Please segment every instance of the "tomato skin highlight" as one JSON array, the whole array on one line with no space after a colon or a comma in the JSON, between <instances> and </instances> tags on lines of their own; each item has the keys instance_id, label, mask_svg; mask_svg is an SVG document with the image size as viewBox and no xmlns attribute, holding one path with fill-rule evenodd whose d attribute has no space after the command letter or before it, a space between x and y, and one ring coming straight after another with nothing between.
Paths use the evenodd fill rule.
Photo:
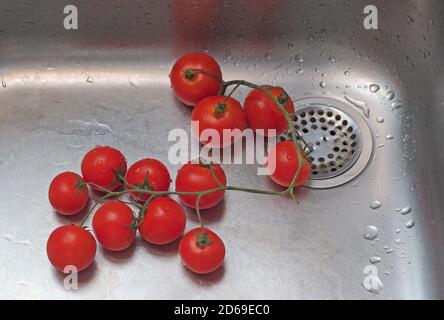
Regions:
<instances>
[{"instance_id":1,"label":"tomato skin highlight","mask_svg":"<svg viewBox=\"0 0 444 320\"><path fill-rule=\"evenodd\" d=\"M171 243L180 237L185 229L186 221L185 211L179 203L172 199L167 197L159 197L152 200L147 207L143 222L140 225L138 229L144 240L153 244L160 245Z\"/></svg>"},{"instance_id":2,"label":"tomato skin highlight","mask_svg":"<svg viewBox=\"0 0 444 320\"><path fill-rule=\"evenodd\" d=\"M127 167L127 163L125 158L119 150L108 146L98 146L87 152L82 161L81 166L82 175L87 182L90 182L95 184L110 191L114 190L121 185L121 181L116 181L114 172L119 172L123 175L125 174ZM101 191L101 189L95 186L92 186L93 189Z\"/></svg>"},{"instance_id":3,"label":"tomato skin highlight","mask_svg":"<svg viewBox=\"0 0 444 320\"><path fill-rule=\"evenodd\" d=\"M253 89L246 98L244 104L248 125L255 131L263 128L265 136L275 136L268 130L272 129L276 130L276 135L278 135L285 131L288 127L288 123L286 120L284 115L271 98L265 93L257 89ZM281 96L286 96L283 90L279 88L272 88L269 86L263 86L267 87L271 94L277 99ZM289 96L287 102L285 105L285 109L290 115L294 113L294 104Z\"/></svg>"},{"instance_id":4,"label":"tomato skin highlight","mask_svg":"<svg viewBox=\"0 0 444 320\"><path fill-rule=\"evenodd\" d=\"M289 187L293 178L297 171L298 165L299 164L295 145L294 145L293 141L282 141L284 142L277 143L275 147L271 150L267 158L267 168L271 178L274 182L284 187ZM307 181L311 174L311 166L309 161L305 157L303 153L302 154L303 163L294 187L301 185ZM273 171L273 166L276 169Z\"/></svg>"},{"instance_id":5,"label":"tomato skin highlight","mask_svg":"<svg viewBox=\"0 0 444 320\"><path fill-rule=\"evenodd\" d=\"M220 187L216 180L213 177L209 168L204 167L199 164L188 162L179 169L176 179L176 191L181 192L197 192L215 189ZM199 207L201 209L207 209L216 206L224 197L225 190L222 190L204 195L200 198ZM221 166L215 163L213 168L215 176L225 187L227 183L226 176ZM196 206L197 195L179 195L179 197L186 206L193 208L197 207Z\"/></svg>"},{"instance_id":6,"label":"tomato skin highlight","mask_svg":"<svg viewBox=\"0 0 444 320\"><path fill-rule=\"evenodd\" d=\"M94 232L99 243L106 249L112 251L122 251L131 246L135 238L135 232L130 227L134 217L131 208L127 205L118 201L111 201L100 207L94 215L92 225Z\"/></svg>"},{"instance_id":7,"label":"tomato skin highlight","mask_svg":"<svg viewBox=\"0 0 444 320\"><path fill-rule=\"evenodd\" d=\"M171 85L177 98L185 104L190 106L194 106L201 100L209 96L217 95L220 93L222 86L221 80L222 76L221 70L219 65L213 57L205 53L195 52L183 55L176 61L171 70L170 77ZM201 69L210 72L221 79L218 79L202 72L194 71L194 76L190 79L185 76L185 71L191 69Z\"/></svg>"},{"instance_id":8,"label":"tomato skin highlight","mask_svg":"<svg viewBox=\"0 0 444 320\"><path fill-rule=\"evenodd\" d=\"M73 225L67 225L56 228L50 235L47 241L47 256L54 267L61 272L63 272L66 266L75 266L79 272L86 269L93 262L97 248L96 241L92 234L81 227Z\"/></svg>"},{"instance_id":9,"label":"tomato skin highlight","mask_svg":"<svg viewBox=\"0 0 444 320\"><path fill-rule=\"evenodd\" d=\"M73 215L82 211L88 202L89 198L88 189L87 185L82 186L80 190L76 183L85 180L79 175L72 172L63 172L55 177L52 181L49 188L48 197L51 205L58 213L65 215Z\"/></svg>"},{"instance_id":10,"label":"tomato skin highlight","mask_svg":"<svg viewBox=\"0 0 444 320\"><path fill-rule=\"evenodd\" d=\"M179 244L179 254L184 265L193 272L200 274L205 274L210 273L218 269L222 265L225 255L225 247L223 242L219 236L208 228L205 228L205 232L207 233L210 243L201 248L197 242L197 235L202 235L202 228L198 227L187 232L182 238Z\"/></svg>"},{"instance_id":11,"label":"tomato skin highlight","mask_svg":"<svg viewBox=\"0 0 444 320\"><path fill-rule=\"evenodd\" d=\"M213 147L224 147L233 143L241 137L242 131L246 128L247 124L245 113L240 103L236 100L234 98L222 96L212 96L203 99L196 105L192 112L191 119L199 122L199 131L194 133L198 136L201 143ZM208 129L213 129L217 131L219 135L219 141L212 141L210 136L208 140L201 136L201 132ZM240 132L229 139L225 139L223 131L228 129L231 130L236 130Z\"/></svg>"},{"instance_id":12,"label":"tomato skin highlight","mask_svg":"<svg viewBox=\"0 0 444 320\"><path fill-rule=\"evenodd\" d=\"M126 189L141 189L136 185L142 185L145 181L147 179L149 186L155 191L168 191L171 181L170 175L168 170L166 166L161 162L155 159L147 158L138 161L129 168L125 178L126 182ZM138 193L134 192L131 194L137 201L145 201L149 199L150 195L147 193Z\"/></svg>"}]
</instances>

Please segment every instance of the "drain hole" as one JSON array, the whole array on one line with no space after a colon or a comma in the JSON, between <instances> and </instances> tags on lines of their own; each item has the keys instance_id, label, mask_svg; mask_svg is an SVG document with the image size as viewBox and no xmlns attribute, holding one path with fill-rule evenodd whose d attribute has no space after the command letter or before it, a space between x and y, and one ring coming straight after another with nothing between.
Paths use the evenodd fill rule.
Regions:
<instances>
[{"instance_id":1,"label":"drain hole","mask_svg":"<svg viewBox=\"0 0 444 320\"><path fill-rule=\"evenodd\" d=\"M310 145L314 147L312 151L308 156L311 162L312 177L308 184L310 186L315 186L315 184L332 186L336 182L320 182L320 180L326 180L338 177L352 167L357 161L363 150L362 143L363 131L366 135L366 126L362 124L362 120L353 118L353 112L349 114L335 107L336 101L323 103L309 100L311 102L301 104L294 117L294 128L300 132L304 140ZM284 139L290 139L289 134L285 133ZM340 182L346 179L351 179L346 175ZM344 105L344 109L348 108Z\"/></svg>"}]
</instances>

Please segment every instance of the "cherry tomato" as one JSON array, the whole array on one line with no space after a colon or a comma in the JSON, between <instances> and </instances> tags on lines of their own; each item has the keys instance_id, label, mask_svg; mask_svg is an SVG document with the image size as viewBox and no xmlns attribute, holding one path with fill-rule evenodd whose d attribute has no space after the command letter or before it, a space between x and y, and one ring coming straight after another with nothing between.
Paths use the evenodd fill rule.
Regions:
<instances>
[{"instance_id":1,"label":"cherry tomato","mask_svg":"<svg viewBox=\"0 0 444 320\"><path fill-rule=\"evenodd\" d=\"M48 196L50 203L55 210L64 215L73 215L82 211L85 207L89 199L88 190L88 185L78 186L78 181L84 181L80 175L72 172L63 172L55 177L52 181L49 188Z\"/></svg>"},{"instance_id":2,"label":"cherry tomato","mask_svg":"<svg viewBox=\"0 0 444 320\"><path fill-rule=\"evenodd\" d=\"M126 249L131 246L135 238L135 231L129 226L132 224L134 216L131 208L127 205L118 201L112 201L103 205L94 215L92 226L98 242L106 249L113 251L121 251Z\"/></svg>"},{"instance_id":3,"label":"cherry tomato","mask_svg":"<svg viewBox=\"0 0 444 320\"><path fill-rule=\"evenodd\" d=\"M68 266L75 266L79 272L85 269L93 262L96 252L96 241L91 233L81 227L73 225L68 225L59 227L52 232L47 241L47 255L50 261L57 270L64 272L64 268Z\"/></svg>"},{"instance_id":4,"label":"cherry tomato","mask_svg":"<svg viewBox=\"0 0 444 320\"><path fill-rule=\"evenodd\" d=\"M201 226L186 233L180 241L179 246L179 254L185 266L195 273L204 274L212 272L220 267L225 257L225 247L223 242L219 236L207 228L205 228L203 233ZM206 240L205 238L204 231L206 234ZM206 243L201 245L200 243Z\"/></svg>"},{"instance_id":5,"label":"cherry tomato","mask_svg":"<svg viewBox=\"0 0 444 320\"><path fill-rule=\"evenodd\" d=\"M140 225L138 230L144 239L149 242L158 245L166 244L174 241L180 237L184 230L186 222L185 212L181 205L173 199L166 197L160 197L152 200L148 206L143 221Z\"/></svg>"},{"instance_id":6,"label":"cherry tomato","mask_svg":"<svg viewBox=\"0 0 444 320\"><path fill-rule=\"evenodd\" d=\"M146 158L134 163L128 170L126 177L126 189L142 189L147 188L153 191L168 191L171 180L169 172L166 166L161 162L154 159ZM140 201L146 201L151 196L147 193L138 193L134 192L131 196Z\"/></svg>"},{"instance_id":7,"label":"cherry tomato","mask_svg":"<svg viewBox=\"0 0 444 320\"><path fill-rule=\"evenodd\" d=\"M293 141L284 141L277 144L269 153L267 159L267 167L272 180L278 184L285 187L290 186L292 180L297 171L298 165L298 159L296 149ZM307 181L311 174L311 168L310 163L306 158L304 154L300 150L303 159L303 163L295 184L295 186L301 185Z\"/></svg>"},{"instance_id":8,"label":"cherry tomato","mask_svg":"<svg viewBox=\"0 0 444 320\"><path fill-rule=\"evenodd\" d=\"M222 75L220 67L214 58L204 53L189 53L180 57L175 63L171 71L170 76L171 85L177 98L187 105L194 106L201 100L209 96L219 95L222 85ZM201 71L193 71L190 69L199 69L207 71L214 76L208 74Z\"/></svg>"},{"instance_id":9,"label":"cherry tomato","mask_svg":"<svg viewBox=\"0 0 444 320\"><path fill-rule=\"evenodd\" d=\"M97 185L110 191L114 190L121 185L120 181L116 180L116 172L117 172L124 177L127 167L127 163L122 153L117 149L107 146L97 146L86 154L82 160L81 167L82 175L86 181ZM97 190L102 191L99 187L91 186Z\"/></svg>"},{"instance_id":10,"label":"cherry tomato","mask_svg":"<svg viewBox=\"0 0 444 320\"><path fill-rule=\"evenodd\" d=\"M241 105L238 101L230 97L220 96L214 96L205 98L198 103L193 110L191 117L193 121L199 121L199 131L195 132L198 136L201 143L206 144L212 147L224 147L231 144L241 137L242 131L247 127L246 117ZM202 134L203 130L213 129L217 131L219 138L214 140L211 135L206 137Z\"/></svg>"},{"instance_id":11,"label":"cherry tomato","mask_svg":"<svg viewBox=\"0 0 444 320\"><path fill-rule=\"evenodd\" d=\"M210 169L199 164L195 164L190 162L181 167L178 172L176 179L176 191L181 192L197 192L215 189L219 187L219 185L212 175ZM210 193L202 196L199 203L199 209L205 209L216 206L223 198L225 190L222 190ZM214 164L213 170L216 177L222 185L226 186L227 180L224 172L220 165ZM192 208L196 208L197 195L178 195L184 204Z\"/></svg>"},{"instance_id":12,"label":"cherry tomato","mask_svg":"<svg viewBox=\"0 0 444 320\"><path fill-rule=\"evenodd\" d=\"M283 113L281 111L271 98L265 93L257 89L253 89L248 95L245 100L244 106L249 126L255 131L263 128L265 136L273 136L271 129L276 130L276 135L280 134L288 128L288 124ZM285 110L290 114L294 113L294 106L291 98L287 96L283 90L278 88L273 88L269 86L265 86L280 104L284 106Z\"/></svg>"}]
</instances>

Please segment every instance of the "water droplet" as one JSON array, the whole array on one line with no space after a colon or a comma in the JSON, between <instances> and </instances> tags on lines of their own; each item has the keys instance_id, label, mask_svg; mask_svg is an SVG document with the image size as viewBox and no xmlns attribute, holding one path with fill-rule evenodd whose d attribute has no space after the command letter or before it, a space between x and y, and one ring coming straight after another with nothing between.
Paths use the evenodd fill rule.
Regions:
<instances>
[{"instance_id":1,"label":"water droplet","mask_svg":"<svg viewBox=\"0 0 444 320\"><path fill-rule=\"evenodd\" d=\"M377 264L377 263L381 262L381 257L378 256L374 256L369 258L369 262L373 264Z\"/></svg>"},{"instance_id":2,"label":"water droplet","mask_svg":"<svg viewBox=\"0 0 444 320\"><path fill-rule=\"evenodd\" d=\"M365 239L370 240L374 240L378 235L378 231L377 227L376 227L372 225L368 225L365 229L363 235Z\"/></svg>"},{"instance_id":3,"label":"water droplet","mask_svg":"<svg viewBox=\"0 0 444 320\"><path fill-rule=\"evenodd\" d=\"M415 224L415 221L411 220L409 220L408 222L407 220L406 227L409 228L413 228Z\"/></svg>"},{"instance_id":4,"label":"water droplet","mask_svg":"<svg viewBox=\"0 0 444 320\"><path fill-rule=\"evenodd\" d=\"M328 75L325 73L321 73L321 77L326 77Z\"/></svg>"},{"instance_id":5,"label":"water droplet","mask_svg":"<svg viewBox=\"0 0 444 320\"><path fill-rule=\"evenodd\" d=\"M6 239L7 241L11 241L13 238L13 236L9 234L5 234L3 235L4 239Z\"/></svg>"},{"instance_id":6,"label":"water droplet","mask_svg":"<svg viewBox=\"0 0 444 320\"><path fill-rule=\"evenodd\" d=\"M402 107L403 106L402 102L396 101L391 103L391 107L394 109L398 109Z\"/></svg>"},{"instance_id":7,"label":"water droplet","mask_svg":"<svg viewBox=\"0 0 444 320\"><path fill-rule=\"evenodd\" d=\"M350 76L350 71L346 70L345 72L344 70L344 75L346 76Z\"/></svg>"},{"instance_id":8,"label":"water droplet","mask_svg":"<svg viewBox=\"0 0 444 320\"><path fill-rule=\"evenodd\" d=\"M376 122L379 123L384 123L385 119L381 116L379 116L376 118Z\"/></svg>"},{"instance_id":9,"label":"water droplet","mask_svg":"<svg viewBox=\"0 0 444 320\"><path fill-rule=\"evenodd\" d=\"M326 88L327 84L325 81L323 81L319 83L319 86L322 88Z\"/></svg>"},{"instance_id":10,"label":"water droplet","mask_svg":"<svg viewBox=\"0 0 444 320\"><path fill-rule=\"evenodd\" d=\"M379 148L382 148L386 145L384 143L382 143L376 146Z\"/></svg>"},{"instance_id":11,"label":"water droplet","mask_svg":"<svg viewBox=\"0 0 444 320\"><path fill-rule=\"evenodd\" d=\"M401 232L401 228L400 230L399 228L395 230L395 234L396 232L397 234Z\"/></svg>"},{"instance_id":12,"label":"water droplet","mask_svg":"<svg viewBox=\"0 0 444 320\"><path fill-rule=\"evenodd\" d=\"M370 206L371 209L377 209L381 207L382 205L382 203L380 201L376 200L372 202Z\"/></svg>"},{"instance_id":13,"label":"water droplet","mask_svg":"<svg viewBox=\"0 0 444 320\"><path fill-rule=\"evenodd\" d=\"M86 80L86 82L90 83L94 83L94 80L92 76L90 75L89 75Z\"/></svg>"},{"instance_id":14,"label":"water droplet","mask_svg":"<svg viewBox=\"0 0 444 320\"><path fill-rule=\"evenodd\" d=\"M385 97L386 99L390 101L391 100L393 100L395 96L395 92L393 91L388 91Z\"/></svg>"},{"instance_id":15,"label":"water droplet","mask_svg":"<svg viewBox=\"0 0 444 320\"><path fill-rule=\"evenodd\" d=\"M412 210L411 207L408 206L400 210L401 214L404 215L409 214L411 211Z\"/></svg>"},{"instance_id":16,"label":"water droplet","mask_svg":"<svg viewBox=\"0 0 444 320\"><path fill-rule=\"evenodd\" d=\"M376 84L371 84L369 87L370 92L375 93L379 91L380 90L380 86Z\"/></svg>"},{"instance_id":17,"label":"water droplet","mask_svg":"<svg viewBox=\"0 0 444 320\"><path fill-rule=\"evenodd\" d=\"M331 62L336 62L336 58L334 56L330 55L328 60Z\"/></svg>"},{"instance_id":18,"label":"water droplet","mask_svg":"<svg viewBox=\"0 0 444 320\"><path fill-rule=\"evenodd\" d=\"M292 43L288 43L288 45L287 45L289 50L292 50L294 48L294 44Z\"/></svg>"},{"instance_id":19,"label":"water droplet","mask_svg":"<svg viewBox=\"0 0 444 320\"><path fill-rule=\"evenodd\" d=\"M1 84L2 82L2 87L5 88L6 88L7 84L6 85L6 81L2 75Z\"/></svg>"},{"instance_id":20,"label":"water droplet","mask_svg":"<svg viewBox=\"0 0 444 320\"><path fill-rule=\"evenodd\" d=\"M299 54L298 53L295 57L295 59L298 63L302 64L304 61L303 57Z\"/></svg>"},{"instance_id":21,"label":"water droplet","mask_svg":"<svg viewBox=\"0 0 444 320\"><path fill-rule=\"evenodd\" d=\"M391 140L395 138L391 135L389 134L385 136L386 141L387 140Z\"/></svg>"},{"instance_id":22,"label":"water droplet","mask_svg":"<svg viewBox=\"0 0 444 320\"><path fill-rule=\"evenodd\" d=\"M367 118L370 116L370 110L366 102L358 100L348 96L345 96L345 99L356 107L362 110L364 114Z\"/></svg>"}]
</instances>

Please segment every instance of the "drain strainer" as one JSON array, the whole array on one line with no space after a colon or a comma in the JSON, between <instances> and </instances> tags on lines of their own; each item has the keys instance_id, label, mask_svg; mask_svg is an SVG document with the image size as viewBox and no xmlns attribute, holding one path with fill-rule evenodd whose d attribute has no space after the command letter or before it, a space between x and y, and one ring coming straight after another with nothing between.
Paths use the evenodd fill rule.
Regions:
<instances>
[{"instance_id":1,"label":"drain strainer","mask_svg":"<svg viewBox=\"0 0 444 320\"><path fill-rule=\"evenodd\" d=\"M293 124L305 141L313 148L309 156L312 163L312 175L305 185L314 188L328 188L343 184L353 179L364 169L370 159L373 147L371 132L366 122L360 114L343 102L332 99L314 98L305 98L295 102L297 110L293 119ZM281 141L289 136L280 136Z\"/></svg>"}]
</instances>

